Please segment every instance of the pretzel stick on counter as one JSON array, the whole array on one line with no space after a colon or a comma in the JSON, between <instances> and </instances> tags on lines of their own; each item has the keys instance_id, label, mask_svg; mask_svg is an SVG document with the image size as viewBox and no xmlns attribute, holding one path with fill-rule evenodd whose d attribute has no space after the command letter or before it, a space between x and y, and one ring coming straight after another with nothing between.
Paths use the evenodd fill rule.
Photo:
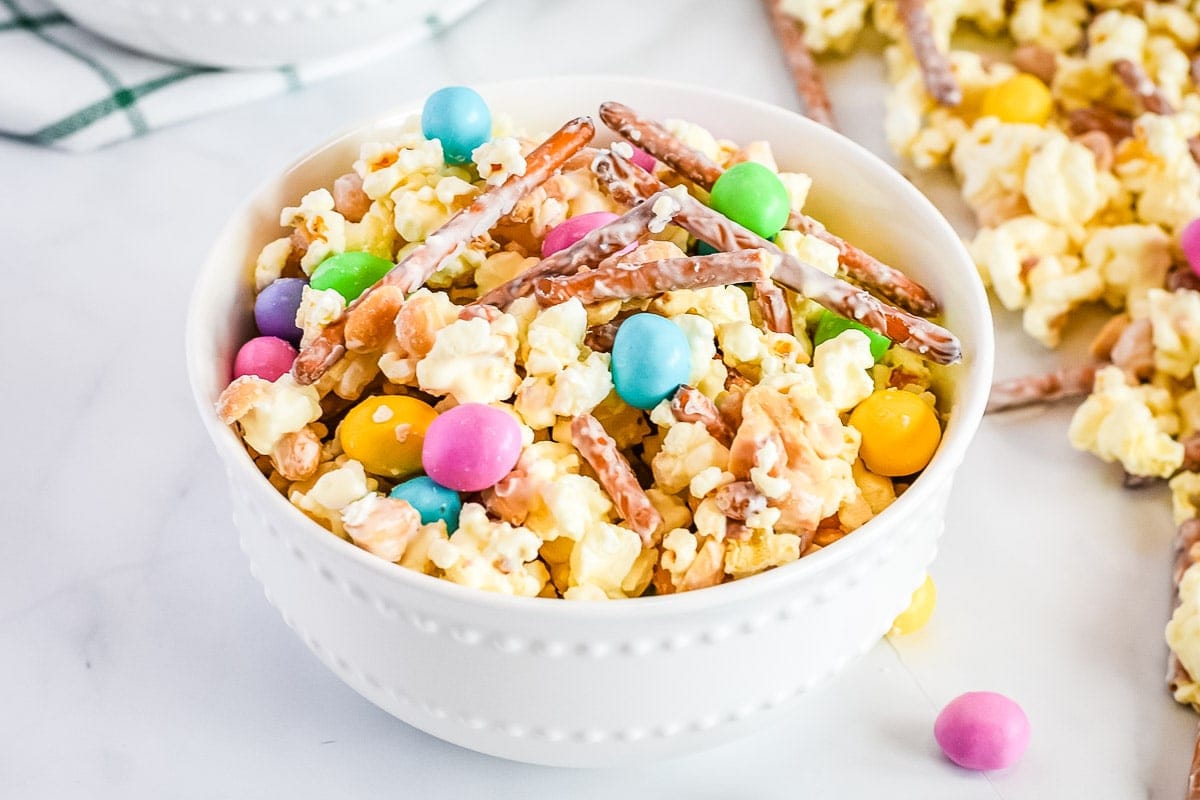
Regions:
<instances>
[{"instance_id":1,"label":"pretzel stick on counter","mask_svg":"<svg viewBox=\"0 0 1200 800\"><path fill-rule=\"evenodd\" d=\"M777 259L767 251L759 249L651 261L629 266L616 265L578 272L572 276L542 278L537 282L535 293L542 307L560 304L574 297L586 305L615 299L624 300L642 297L652 297L667 291L705 288L743 283L751 283L769 279Z\"/></svg>"},{"instance_id":2,"label":"pretzel stick on counter","mask_svg":"<svg viewBox=\"0 0 1200 800\"><path fill-rule=\"evenodd\" d=\"M804 103L807 117L836 131L837 127L833 114L832 106L819 70L811 52L803 39L804 29L803 22L785 13L782 8L782 0L762 0L773 32L791 75L794 87Z\"/></svg>"},{"instance_id":3,"label":"pretzel stick on counter","mask_svg":"<svg viewBox=\"0 0 1200 800\"><path fill-rule=\"evenodd\" d=\"M814 236L837 248L839 262L847 275L908 311L924 316L932 316L938 312L938 303L925 288L902 272L879 261L865 252L825 229L820 222L800 212L791 211L787 224L787 228ZM632 109L619 103L609 102L600 107L599 115L604 124L623 137L669 165L682 176L710 191L724 170L702 153L688 146L655 121L642 117Z\"/></svg>"},{"instance_id":4,"label":"pretzel stick on counter","mask_svg":"<svg viewBox=\"0 0 1200 800\"><path fill-rule=\"evenodd\" d=\"M660 221L664 226L671 216L665 212L674 208L675 204L659 204L659 196L651 196L648 202L637 205L621 217L605 226L592 230L574 244L547 257L510 280L486 293L465 308L461 314L466 315L475 306L488 305L504 308L517 298L531 294L539 281L545 278L571 276L585 266L597 264L636 241ZM662 197L668 196L663 185Z\"/></svg>"},{"instance_id":5,"label":"pretzel stick on counter","mask_svg":"<svg viewBox=\"0 0 1200 800\"><path fill-rule=\"evenodd\" d=\"M711 436L728 448L734 437L734 431L721 415L714 402L693 386L684 385L679 388L671 399L670 408L676 419L682 422L702 424Z\"/></svg>"},{"instance_id":6,"label":"pretzel stick on counter","mask_svg":"<svg viewBox=\"0 0 1200 800\"><path fill-rule=\"evenodd\" d=\"M612 499L619 515L641 538L645 546L649 546L654 532L662 525L662 518L639 483L630 465L618 448L614 439L608 435L601 423L589 414L580 414L571 421L571 442L596 473L598 481Z\"/></svg>"},{"instance_id":7,"label":"pretzel stick on counter","mask_svg":"<svg viewBox=\"0 0 1200 800\"><path fill-rule=\"evenodd\" d=\"M903 22L911 48L921 70L925 86L930 95L941 105L954 107L962 103L962 93L945 53L938 47L933 33L932 22L924 0L897 0L898 12Z\"/></svg>"},{"instance_id":8,"label":"pretzel stick on counter","mask_svg":"<svg viewBox=\"0 0 1200 800\"><path fill-rule=\"evenodd\" d=\"M571 157L589 143L596 131L590 119L582 117L568 122L530 153L526 159L524 175L512 175L500 185L490 189L478 196L471 205L454 215L373 286L368 289L349 306L347 312L366 300L375 289L385 285L398 287L406 294L416 290L445 262L461 253L473 239L487 234L504 215L508 214L527 193L545 181ZM311 385L345 353L344 332L346 314L323 329L320 335L299 354L293 366L293 373L298 383Z\"/></svg>"},{"instance_id":9,"label":"pretzel stick on counter","mask_svg":"<svg viewBox=\"0 0 1200 800\"><path fill-rule=\"evenodd\" d=\"M710 243L719 250L767 249L781 258L772 275L775 281L835 312L883 334L902 347L922 355L939 364L951 364L961 359L961 345L953 334L936 324L886 304L868 293L787 254L770 242L702 204L689 194L681 193L671 195L680 206L674 221L697 238ZM593 169L602 187L606 188L614 199L636 199L638 188L648 188L648 172L609 151L600 155L593 163ZM625 183L620 177L623 173L638 176L633 183Z\"/></svg>"},{"instance_id":10,"label":"pretzel stick on counter","mask_svg":"<svg viewBox=\"0 0 1200 800\"><path fill-rule=\"evenodd\" d=\"M1069 399L1084 397L1092 392L1096 372L1101 365L1089 364L1084 366L1066 367L1039 375L1024 376L994 383L992 387L985 413L991 414L1036 405L1046 405Z\"/></svg>"}]
</instances>

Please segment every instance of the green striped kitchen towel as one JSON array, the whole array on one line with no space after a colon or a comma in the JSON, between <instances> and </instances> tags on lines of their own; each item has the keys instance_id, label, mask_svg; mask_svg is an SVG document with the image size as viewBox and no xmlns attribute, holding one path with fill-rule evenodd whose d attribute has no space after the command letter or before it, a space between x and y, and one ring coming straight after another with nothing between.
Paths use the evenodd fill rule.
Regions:
<instances>
[{"instance_id":1,"label":"green striped kitchen towel","mask_svg":"<svg viewBox=\"0 0 1200 800\"><path fill-rule=\"evenodd\" d=\"M382 55L378 49L280 69L226 70L177 64L127 50L78 27L44 0L0 0L0 76L0 116L0 135L35 144L73 151L91 150L203 114L288 92L323 78L352 70ZM412 37L397 47L429 36L451 21L444 17L413 28ZM461 13L471 4L452 4Z\"/></svg>"}]
</instances>

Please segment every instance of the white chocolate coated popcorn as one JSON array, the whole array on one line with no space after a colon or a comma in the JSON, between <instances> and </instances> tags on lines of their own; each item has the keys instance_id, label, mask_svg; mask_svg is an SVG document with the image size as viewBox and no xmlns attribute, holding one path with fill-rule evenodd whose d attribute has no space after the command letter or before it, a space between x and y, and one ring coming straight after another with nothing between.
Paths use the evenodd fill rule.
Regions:
<instances>
[{"instance_id":1,"label":"white chocolate coated popcorn","mask_svg":"<svg viewBox=\"0 0 1200 800\"><path fill-rule=\"evenodd\" d=\"M1178 422L1172 411L1171 395L1164 389L1149 385L1132 386L1119 368L1110 365L1097 373L1094 393L1077 410L1071 422L1069 437L1073 447L1091 452L1107 462L1120 462L1126 471L1134 475L1168 477L1182 464L1184 448L1170 436L1176 431Z\"/></svg>"}]
</instances>

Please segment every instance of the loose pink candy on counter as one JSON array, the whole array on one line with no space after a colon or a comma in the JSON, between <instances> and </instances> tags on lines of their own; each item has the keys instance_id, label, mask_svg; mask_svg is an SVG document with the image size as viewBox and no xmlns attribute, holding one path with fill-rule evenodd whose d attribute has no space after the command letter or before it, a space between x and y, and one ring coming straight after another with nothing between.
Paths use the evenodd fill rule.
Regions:
<instances>
[{"instance_id":1,"label":"loose pink candy on counter","mask_svg":"<svg viewBox=\"0 0 1200 800\"><path fill-rule=\"evenodd\" d=\"M633 147L633 155L631 159L632 162L643 169L653 174L655 169L656 159L645 151L637 147Z\"/></svg>"},{"instance_id":2,"label":"loose pink candy on counter","mask_svg":"<svg viewBox=\"0 0 1200 800\"><path fill-rule=\"evenodd\" d=\"M1001 694L990 692L970 692L953 699L936 718L934 729L935 738L947 757L958 765L971 770L992 770L1005 768L1017 762L1024 753L1030 739L1030 725L1027 717L1018 704Z\"/></svg>"},{"instance_id":3,"label":"loose pink candy on counter","mask_svg":"<svg viewBox=\"0 0 1200 800\"><path fill-rule=\"evenodd\" d=\"M439 415L429 426L425 433L422 451L422 463L425 473L437 484L459 491L480 491L493 485L510 472L518 460L521 449L521 430L515 418L502 410L478 403L467 403L453 408Z\"/></svg>"},{"instance_id":4,"label":"loose pink candy on counter","mask_svg":"<svg viewBox=\"0 0 1200 800\"><path fill-rule=\"evenodd\" d=\"M574 244L593 230L604 226L618 219L618 215L602 211L583 214L569 218L559 225L549 231L543 241L542 248L543 259Z\"/></svg>"},{"instance_id":5,"label":"loose pink candy on counter","mask_svg":"<svg viewBox=\"0 0 1200 800\"><path fill-rule=\"evenodd\" d=\"M297 350L289 343L275 336L260 336L247 341L239 350L234 360L233 375L234 379L247 375L254 375L269 381L274 381L290 370L294 360L297 356Z\"/></svg>"},{"instance_id":6,"label":"loose pink candy on counter","mask_svg":"<svg viewBox=\"0 0 1200 800\"><path fill-rule=\"evenodd\" d=\"M1186 258L1193 272L1200 276L1200 217L1191 221L1183 230L1180 235L1180 244Z\"/></svg>"}]
</instances>

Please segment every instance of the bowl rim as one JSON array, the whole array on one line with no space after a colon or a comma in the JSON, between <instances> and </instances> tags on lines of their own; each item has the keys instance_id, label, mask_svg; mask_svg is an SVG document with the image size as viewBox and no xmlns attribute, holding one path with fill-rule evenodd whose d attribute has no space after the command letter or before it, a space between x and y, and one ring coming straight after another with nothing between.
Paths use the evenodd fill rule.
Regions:
<instances>
[{"instance_id":1,"label":"bowl rim","mask_svg":"<svg viewBox=\"0 0 1200 800\"><path fill-rule=\"evenodd\" d=\"M826 571L837 564L870 553L893 527L916 512L943 483L951 482L981 421L992 379L994 352L993 325L986 290L960 237L935 205L890 164L860 144L789 109L738 94L682 82L615 75L581 75L472 84L481 93L545 92L546 83L581 85L610 92L617 98L625 87L701 95L713 103L776 117L804 130L824 149L847 151L893 182L905 202L916 206L944 236L950 249L941 265L966 280L970 307L962 317L970 322L976 348L963 374L955 378L957 397L937 452L918 478L888 508L836 544L800 559L753 575L700 590L603 602L565 602L560 598L526 597L487 591L432 576L388 562L333 534L308 517L270 484L250 459L239 436L217 418L211 399L202 396L198 341L206 327L199 310L204 287L211 281L220 245L257 201L300 166L350 136L419 111L424 99L413 99L340 130L291 161L286 168L262 180L227 219L207 253L192 286L186 322L185 346L189 384L199 413L231 480L243 480L248 491L270 495L269 503L294 522L283 535L303 535L320 547L403 587L461 605L480 605L553 617L619 619L634 614L685 612L730 605L773 592L785 584L801 585L810 576Z\"/></svg>"}]
</instances>

